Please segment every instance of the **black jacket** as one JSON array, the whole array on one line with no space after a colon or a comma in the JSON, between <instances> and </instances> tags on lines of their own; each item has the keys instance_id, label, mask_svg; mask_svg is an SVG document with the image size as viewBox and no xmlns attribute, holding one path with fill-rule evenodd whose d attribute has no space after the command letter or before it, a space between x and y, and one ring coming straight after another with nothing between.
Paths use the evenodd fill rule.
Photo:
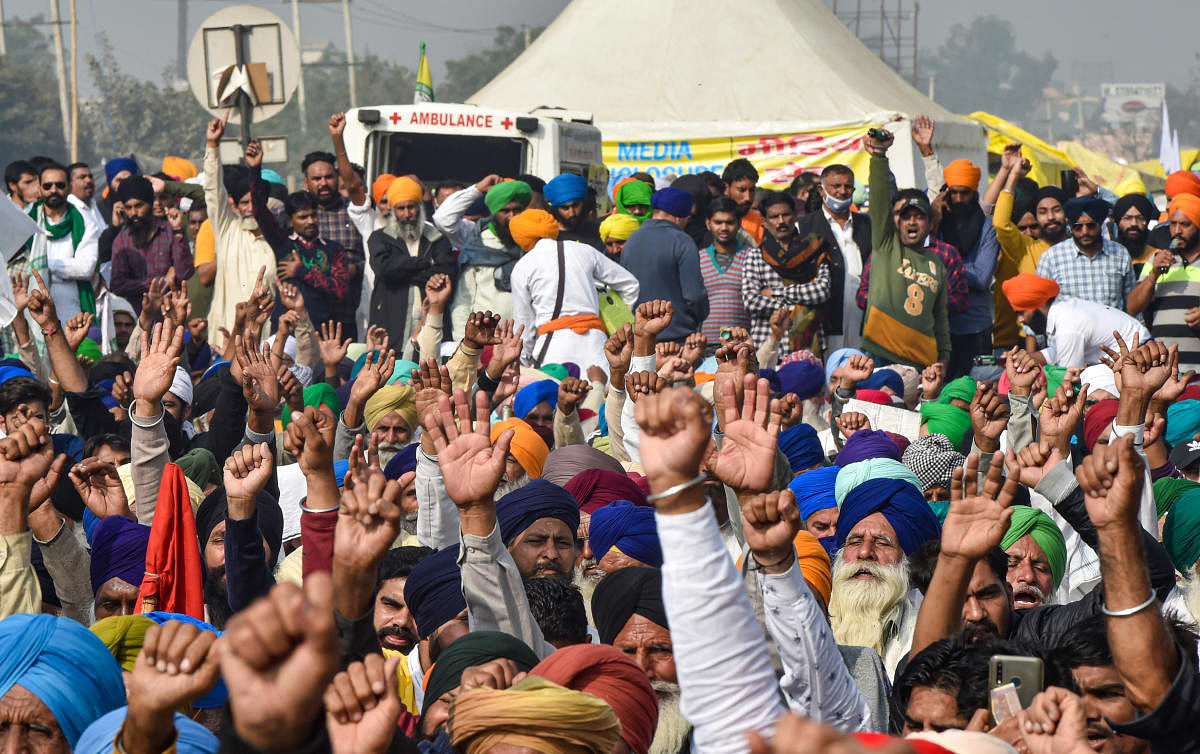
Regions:
<instances>
[{"instance_id":1,"label":"black jacket","mask_svg":"<svg viewBox=\"0 0 1200 754\"><path fill-rule=\"evenodd\" d=\"M449 241L439 233L435 236L428 231L421 237L417 256L410 255L406 243L389 235L382 229L372 233L368 240L369 258L375 278L371 299L369 320L371 324L385 327L392 341L400 348L410 307L409 296L410 286L416 286L423 291L425 283L434 275L441 273L453 276L456 270L455 256Z\"/></svg>"},{"instance_id":2,"label":"black jacket","mask_svg":"<svg viewBox=\"0 0 1200 754\"><path fill-rule=\"evenodd\" d=\"M831 277L831 293L825 309L823 321L826 335L843 335L843 293L846 270L845 260L832 230L821 208L800 218L796 221L800 238L814 234L824 239L829 258ZM870 220L866 213L855 213L852 219L852 236L860 251L862 265L864 269L872 249L872 241Z\"/></svg>"}]
</instances>

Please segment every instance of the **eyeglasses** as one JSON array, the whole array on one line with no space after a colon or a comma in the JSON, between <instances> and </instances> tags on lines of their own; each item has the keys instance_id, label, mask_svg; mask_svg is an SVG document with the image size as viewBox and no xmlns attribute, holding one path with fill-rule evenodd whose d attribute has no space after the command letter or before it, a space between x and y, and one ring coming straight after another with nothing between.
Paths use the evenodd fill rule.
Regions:
<instances>
[{"instance_id":1,"label":"eyeglasses","mask_svg":"<svg viewBox=\"0 0 1200 754\"><path fill-rule=\"evenodd\" d=\"M56 188L65 190L68 184L64 181L59 181L57 182L43 182L41 185L43 190L49 190L53 188Z\"/></svg>"},{"instance_id":2,"label":"eyeglasses","mask_svg":"<svg viewBox=\"0 0 1200 754\"><path fill-rule=\"evenodd\" d=\"M1078 222L1073 224L1072 228L1076 230L1085 230L1097 228L1100 224L1092 220L1085 222Z\"/></svg>"}]
</instances>

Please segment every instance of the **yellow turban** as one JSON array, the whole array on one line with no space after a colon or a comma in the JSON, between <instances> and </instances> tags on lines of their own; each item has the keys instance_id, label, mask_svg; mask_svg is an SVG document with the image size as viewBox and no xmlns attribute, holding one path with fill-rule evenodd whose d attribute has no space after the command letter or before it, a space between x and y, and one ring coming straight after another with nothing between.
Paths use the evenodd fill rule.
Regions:
<instances>
[{"instance_id":1,"label":"yellow turban","mask_svg":"<svg viewBox=\"0 0 1200 754\"><path fill-rule=\"evenodd\" d=\"M448 729L454 749L465 754L484 754L500 744L559 754L608 754L620 740L621 724L609 705L591 694L565 688L537 676L530 676L508 689L502 690L479 688L463 692L451 704Z\"/></svg>"},{"instance_id":2,"label":"yellow turban","mask_svg":"<svg viewBox=\"0 0 1200 754\"><path fill-rule=\"evenodd\" d=\"M163 158L162 168L162 172L167 175L172 176L179 181L185 181L198 175L198 169L192 162L184 158L176 156L168 156Z\"/></svg>"},{"instance_id":3,"label":"yellow turban","mask_svg":"<svg viewBox=\"0 0 1200 754\"><path fill-rule=\"evenodd\" d=\"M512 218L509 223L509 232L516 244L524 251L529 251L538 240L545 238L556 239L559 231L558 223L549 212L539 209L527 209Z\"/></svg>"},{"instance_id":4,"label":"yellow turban","mask_svg":"<svg viewBox=\"0 0 1200 754\"><path fill-rule=\"evenodd\" d=\"M544 440L524 420L512 418L492 425L490 437L493 444L505 430L512 429L514 433L509 451L531 478L541 478L543 467L549 454L549 450Z\"/></svg>"},{"instance_id":5,"label":"yellow turban","mask_svg":"<svg viewBox=\"0 0 1200 754\"><path fill-rule=\"evenodd\" d=\"M962 158L953 161L944 168L944 178L948 186L965 186L973 190L977 190L981 177L981 170L970 161Z\"/></svg>"},{"instance_id":6,"label":"yellow turban","mask_svg":"<svg viewBox=\"0 0 1200 754\"><path fill-rule=\"evenodd\" d=\"M599 230L601 240L606 243L611 239L620 240L627 240L640 226L637 220L628 214L614 213L607 217L600 223Z\"/></svg>"},{"instance_id":7,"label":"yellow turban","mask_svg":"<svg viewBox=\"0 0 1200 754\"><path fill-rule=\"evenodd\" d=\"M394 179L387 188L386 194L389 205L394 206L400 203L409 202L422 202L424 194L424 189L418 182L407 176L402 176Z\"/></svg>"},{"instance_id":8,"label":"yellow turban","mask_svg":"<svg viewBox=\"0 0 1200 754\"><path fill-rule=\"evenodd\" d=\"M377 205L387 193L390 186L396 180L396 176L388 173L383 173L378 176L372 184L371 191L373 199Z\"/></svg>"},{"instance_id":9,"label":"yellow turban","mask_svg":"<svg viewBox=\"0 0 1200 754\"><path fill-rule=\"evenodd\" d=\"M1176 211L1180 211L1195 225L1200 227L1200 197L1190 193L1180 193L1175 195L1168 207L1168 218Z\"/></svg>"},{"instance_id":10,"label":"yellow turban","mask_svg":"<svg viewBox=\"0 0 1200 754\"><path fill-rule=\"evenodd\" d=\"M103 619L92 625L90 630L102 640L123 670L132 671L137 657L142 649L148 627L155 625L154 621L142 615L133 615L129 616L115 616Z\"/></svg>"},{"instance_id":11,"label":"yellow turban","mask_svg":"<svg viewBox=\"0 0 1200 754\"><path fill-rule=\"evenodd\" d=\"M395 383L377 390L366 403L364 409L364 416L368 431L373 431L384 416L395 410L407 424L411 431L415 431L417 427L417 417L415 403L415 392L413 388L402 383Z\"/></svg>"},{"instance_id":12,"label":"yellow turban","mask_svg":"<svg viewBox=\"0 0 1200 754\"><path fill-rule=\"evenodd\" d=\"M793 540L798 558L798 562L805 580L809 586L822 600L824 605L828 605L830 599L832 587L831 564L829 556L815 536L806 530L801 529Z\"/></svg>"}]
</instances>

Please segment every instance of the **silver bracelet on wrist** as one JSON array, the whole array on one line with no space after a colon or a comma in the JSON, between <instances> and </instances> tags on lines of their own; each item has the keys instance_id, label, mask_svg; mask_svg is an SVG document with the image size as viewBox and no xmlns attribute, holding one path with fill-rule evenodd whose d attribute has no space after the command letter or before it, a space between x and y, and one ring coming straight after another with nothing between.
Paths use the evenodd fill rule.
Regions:
<instances>
[{"instance_id":1,"label":"silver bracelet on wrist","mask_svg":"<svg viewBox=\"0 0 1200 754\"><path fill-rule=\"evenodd\" d=\"M1153 605L1157 598L1155 592L1151 589L1150 596L1144 602L1132 607L1119 610L1110 610L1102 601L1100 608L1103 614L1110 617L1127 617L1138 613Z\"/></svg>"},{"instance_id":2,"label":"silver bracelet on wrist","mask_svg":"<svg viewBox=\"0 0 1200 754\"><path fill-rule=\"evenodd\" d=\"M691 479L687 481L668 488L658 493L650 495L646 498L648 502L652 503L678 494L686 490L701 484L706 480L707 476L702 472Z\"/></svg>"}]
</instances>

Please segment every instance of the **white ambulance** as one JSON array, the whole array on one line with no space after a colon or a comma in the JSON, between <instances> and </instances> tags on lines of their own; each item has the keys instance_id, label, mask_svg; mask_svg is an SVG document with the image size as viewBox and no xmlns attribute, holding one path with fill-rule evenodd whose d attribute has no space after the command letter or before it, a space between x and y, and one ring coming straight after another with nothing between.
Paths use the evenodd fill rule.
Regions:
<instances>
[{"instance_id":1,"label":"white ambulance","mask_svg":"<svg viewBox=\"0 0 1200 754\"><path fill-rule=\"evenodd\" d=\"M449 178L471 184L492 173L506 178L529 173L547 181L564 172L583 175L596 192L598 203L605 203L609 172L603 163L601 134L589 113L542 107L527 114L459 104L429 102L424 104L362 107L347 111L344 139L350 160L365 167L368 187L383 172L398 175L414 174L429 186Z\"/></svg>"}]
</instances>

